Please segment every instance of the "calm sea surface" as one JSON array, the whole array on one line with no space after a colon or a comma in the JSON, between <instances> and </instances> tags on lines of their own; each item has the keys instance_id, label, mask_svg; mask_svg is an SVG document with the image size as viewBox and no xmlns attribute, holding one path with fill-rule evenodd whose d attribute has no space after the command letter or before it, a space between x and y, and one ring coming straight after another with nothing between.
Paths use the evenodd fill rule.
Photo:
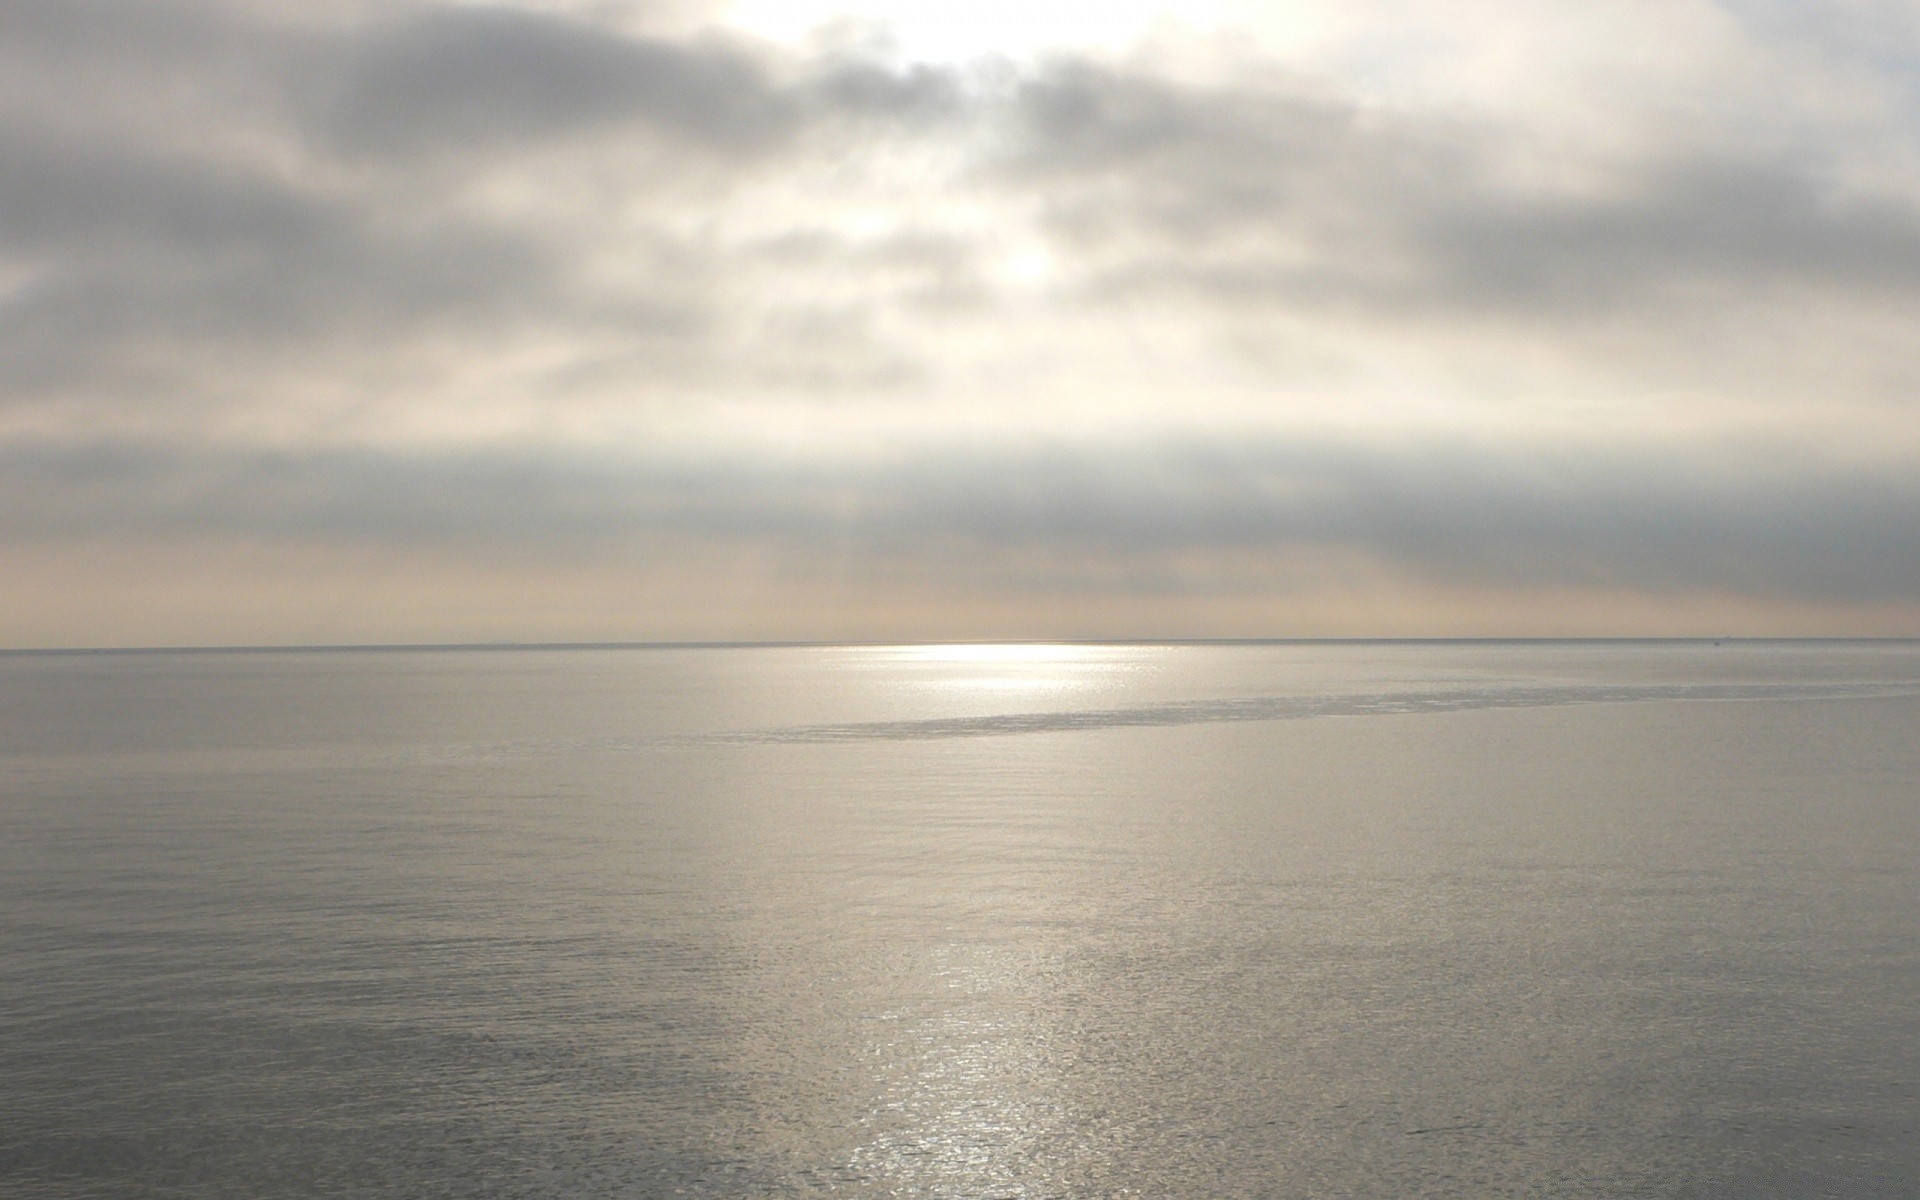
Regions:
<instances>
[{"instance_id":1,"label":"calm sea surface","mask_svg":"<svg viewBox=\"0 0 1920 1200\"><path fill-rule=\"evenodd\" d=\"M1920 1196L1920 644L1648 643L641 649L0 656L0 1197L915 1197Z\"/></svg>"}]
</instances>

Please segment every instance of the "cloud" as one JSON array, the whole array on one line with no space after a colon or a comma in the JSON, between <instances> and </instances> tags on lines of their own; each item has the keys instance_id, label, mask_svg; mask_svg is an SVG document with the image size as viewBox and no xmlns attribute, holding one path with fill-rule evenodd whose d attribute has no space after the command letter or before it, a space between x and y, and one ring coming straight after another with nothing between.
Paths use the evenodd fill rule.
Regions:
<instances>
[{"instance_id":1,"label":"cloud","mask_svg":"<svg viewBox=\"0 0 1920 1200\"><path fill-rule=\"evenodd\" d=\"M84 14L14 0L21 20L0 50L23 79L0 119L0 405L65 403L109 423L162 402L199 409L272 408L289 392L411 384L382 402L398 409L435 389L421 363L507 351L547 355L575 379L623 362L627 381L721 375L793 377L778 330L819 315L745 313L730 334L715 324L729 292L751 283L755 255L723 246L707 215L773 157L812 137L874 137L890 125L937 121L956 101L948 76L832 57L809 59L717 34L673 41L552 13L504 7L419 5L320 22L213 4L170 6L162 13L97 1ZM828 381L900 373L898 352L849 344L846 370L818 362L798 374ZM773 332L765 365L737 357L755 322ZM101 81L87 94L63 78Z\"/></svg>"},{"instance_id":2,"label":"cloud","mask_svg":"<svg viewBox=\"0 0 1920 1200\"><path fill-rule=\"evenodd\" d=\"M862 118L935 118L953 111L959 99L952 77L929 67L895 72L861 59L798 57L722 34L674 38L635 34L569 15L492 6L416 7L401 17L359 29L310 50L302 96L305 118L337 151L405 158L424 154L497 155L507 146L594 134L652 132L672 139L675 148L744 157L775 152L824 122Z\"/></svg>"},{"instance_id":3,"label":"cloud","mask_svg":"<svg viewBox=\"0 0 1920 1200\"><path fill-rule=\"evenodd\" d=\"M920 389L951 373L951 316L1003 321L982 336L1012 344L1032 330L1033 302L1003 265L1012 245L1046 243L1048 319L1069 323L1116 304L1172 332L1212 324L1242 339L1263 320L1372 324L1379 336L1470 328L1486 360L1543 341L1599 379L1627 369L1641 386L1698 386L1765 391L1807 384L1805 345L1782 328L1833 341L1825 360L1873 361L1851 392L1869 400L1907 386L1908 321L1920 288L1920 188L1858 178L1858 149L1791 136L1714 142L1686 126L1626 151L1543 143L1538 121L1372 101L1329 79L1263 68L1185 79L1142 60L1072 57L970 73L757 43L735 34L646 31L560 10L429 4L323 11L174 3L162 8L90 0L84 11L15 0L8 56L24 81L0 102L0 251L11 401L131 405L130 390L227 397L402 375L411 383L385 405L448 403L422 365L455 346L559 364L545 388L592 377L672 391L681 404L742 390ZM875 246L939 248L913 282ZM1764 88L1726 98L1768 125ZM1713 339L1712 362L1688 350Z\"/></svg>"},{"instance_id":4,"label":"cloud","mask_svg":"<svg viewBox=\"0 0 1920 1200\"><path fill-rule=\"evenodd\" d=\"M1920 43L1896 11L1840 5L1691 8L1649 72L1596 108L1576 89L1381 90L1329 52L1285 61L1259 50L1188 55L1167 45L958 67L905 64L850 44L771 44L718 24L592 5L215 3L210 0L0 0L0 531L15 547L188 541L479 558L521 554L577 571L602 558L701 576L696 563L763 561L788 580L829 572L1012 608L1054 597L1266 596L1303 572L1357 571L1390 608L1392 587L1738 597L1745 604L1914 606L1920 582L1897 540L1920 516L1920 338L1920 112L1902 67ZM1421 60L1480 43L1476 16L1403 3L1442 37Z\"/></svg>"},{"instance_id":5,"label":"cloud","mask_svg":"<svg viewBox=\"0 0 1920 1200\"><path fill-rule=\"evenodd\" d=\"M0 136L0 249L22 264L26 278L6 301L0 336L6 376L21 390L105 380L156 357L189 354L188 370L213 374L221 369L217 356L267 348L298 352L330 349L348 335L385 342L434 323L457 318L484 327L490 320L557 301L562 267L548 246L526 232L475 220L386 225L347 198L287 186L254 170L123 152L112 155Z\"/></svg>"},{"instance_id":6,"label":"cloud","mask_svg":"<svg viewBox=\"0 0 1920 1200\"><path fill-rule=\"evenodd\" d=\"M767 57L717 40L690 43L617 33L582 19L504 7L417 8L401 18L354 31L313 54L312 120L334 147L349 154L497 153L503 143L549 139L617 127L640 127L673 137L681 146L747 154L790 137L802 122L797 97L775 80Z\"/></svg>"},{"instance_id":7,"label":"cloud","mask_svg":"<svg viewBox=\"0 0 1920 1200\"><path fill-rule=\"evenodd\" d=\"M1054 230L1094 254L1108 289L1171 288L1226 304L1348 304L1379 312L1468 317L1496 314L1572 318L1738 299L1759 288L1799 287L1911 299L1920 291L1920 204L1913 193L1852 193L1829 163L1797 146L1749 157L1676 144L1628 161L1588 161L1576 186L1514 179L1535 149L1518 130L1427 115L1384 112L1284 88L1192 86L1084 62L1059 64L1021 86L1013 109L1018 138L1005 168L1047 200Z\"/></svg>"},{"instance_id":8,"label":"cloud","mask_svg":"<svg viewBox=\"0 0 1920 1200\"><path fill-rule=\"evenodd\" d=\"M1352 555L1431 585L1712 591L1785 600L1866 604L1910 600L1920 593L1920 567L1902 546L1920 516L1920 487L1912 473L1802 460L1783 467L1780 446L1578 445L1527 448L1439 443L1384 446L1348 439L1222 444L1175 438L1103 446L926 446L902 454L831 461L799 456L681 458L546 451L228 453L123 443L14 446L0 457L0 535L17 545L56 540L219 538L431 548L484 556L504 551L587 561L651 556L662 546L707 545L733 554L771 547L796 560L831 546L845 569L1020 573L1035 592L1078 588L1124 564L1141 580L1213 562L1222 576L1265 558L1277 572L1302 551Z\"/></svg>"}]
</instances>

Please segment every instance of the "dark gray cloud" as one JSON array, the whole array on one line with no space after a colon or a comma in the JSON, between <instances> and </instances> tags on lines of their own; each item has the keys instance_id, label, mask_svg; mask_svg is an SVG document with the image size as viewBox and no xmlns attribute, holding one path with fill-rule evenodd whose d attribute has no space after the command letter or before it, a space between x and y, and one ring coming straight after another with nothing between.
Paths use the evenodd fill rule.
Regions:
<instances>
[{"instance_id":1,"label":"dark gray cloud","mask_svg":"<svg viewBox=\"0 0 1920 1200\"><path fill-rule=\"evenodd\" d=\"M100 374L154 349L239 348L264 341L292 348L326 348L343 333L374 337L376 345L421 324L453 317L482 323L506 310L554 303L564 267L552 246L523 231L470 220L384 225L347 197L295 187L245 167L45 143L0 134L0 249L28 265L29 280L7 304L0 338L1 378L70 382L75 375Z\"/></svg>"},{"instance_id":2,"label":"dark gray cloud","mask_svg":"<svg viewBox=\"0 0 1920 1200\"><path fill-rule=\"evenodd\" d=\"M1061 64L1023 83L1013 100L1014 149L1001 168L1048 200L1053 230L1095 263L1093 293L1132 296L1167 290L1231 305L1344 306L1374 313L1476 318L1492 312L1536 322L1635 311L1659 321L1671 308L1749 300L1755 289L1799 288L1920 298L1920 199L1911 193L1849 189L1829 153L1794 144L1747 151L1674 145L1633 160L1582 164L1597 177L1577 187L1517 183L1513 164L1533 150L1515 130L1444 117L1370 109L1300 89L1188 85L1082 62Z\"/></svg>"},{"instance_id":3,"label":"dark gray cloud","mask_svg":"<svg viewBox=\"0 0 1920 1200\"><path fill-rule=\"evenodd\" d=\"M724 194L760 162L814 138L863 136L940 121L959 103L950 75L834 58L809 59L714 35L674 41L565 16L498 6L401 5L314 19L311 9L85 0L73 6L8 0L0 63L18 68L11 86L0 83L0 286L0 392L0 405L53 398L108 408L249 394L266 406L289 384L338 372L345 378L462 339L487 348L519 336L610 340L634 378L793 376L776 324L765 369L737 357L742 333L721 337L715 322L733 278L724 252L700 226L698 206ZM508 171L507 184L530 194L571 187L558 210L514 211L478 193ZM819 364L800 372L825 379L900 376L899 353L880 347L841 373ZM611 251L627 268L617 285L602 278ZM548 156L519 167L514 153Z\"/></svg>"},{"instance_id":4,"label":"dark gray cloud","mask_svg":"<svg viewBox=\"0 0 1920 1200\"><path fill-rule=\"evenodd\" d=\"M282 36L272 33L272 9L206 0L0 0L0 20L7 32L0 49L16 72L31 72L36 63L63 71L97 64L147 79L173 70L205 75L235 51L259 52ZM82 92L71 98L86 107L89 97ZM93 103L110 102L113 97L93 96ZM249 66L243 62L230 65L243 71Z\"/></svg>"},{"instance_id":5,"label":"dark gray cloud","mask_svg":"<svg viewBox=\"0 0 1920 1200\"><path fill-rule=\"evenodd\" d=\"M772 153L822 125L871 118L921 120L953 115L962 99L951 74L923 66L898 72L861 59L794 57L719 35L673 38L644 36L565 15L494 6L414 7L397 19L379 22L311 48L299 97L303 114L336 151L394 156L498 154L508 145L614 132L630 137L649 130L672 138L676 149L744 156Z\"/></svg>"},{"instance_id":6,"label":"dark gray cloud","mask_svg":"<svg viewBox=\"0 0 1920 1200\"><path fill-rule=\"evenodd\" d=\"M1738 453L1695 445L1515 448L1440 442L1389 447L1339 440L1218 443L1178 441L1100 447L932 447L864 461L633 458L554 451L218 453L133 444L15 445L0 456L0 535L15 544L64 539L221 537L539 551L567 558L644 557L660 544L777 545L800 557L830 545L855 570L882 572L888 563L943 563L956 574L1021 567L1042 590L1131 563L1143 580L1182 558L1229 562L1317 549L1351 552L1430 582L1469 586L1726 592L1775 600L1860 603L1907 601L1920 593L1920 560L1906 544L1920 521L1920 475L1781 458L1779 446Z\"/></svg>"},{"instance_id":7,"label":"dark gray cloud","mask_svg":"<svg viewBox=\"0 0 1920 1200\"><path fill-rule=\"evenodd\" d=\"M1454 294L1509 305L1548 303L1560 308L1615 308L1648 300L1650 292L1685 292L1702 285L1736 290L1784 286L1823 288L1851 295L1877 291L1910 298L1920 294L1920 209L1909 198L1840 196L1822 181L1816 164L1785 160L1772 162L1700 161L1656 165L1632 180L1627 194L1606 200L1486 201L1438 214L1419 231L1433 261Z\"/></svg>"},{"instance_id":8,"label":"dark gray cloud","mask_svg":"<svg viewBox=\"0 0 1920 1200\"><path fill-rule=\"evenodd\" d=\"M496 153L502 143L544 139L635 125L673 135L683 144L746 153L790 137L803 120L798 96L775 79L767 57L721 41L684 42L622 34L566 16L484 6L418 9L315 49L305 92L312 118L333 146L347 152L393 155Z\"/></svg>"}]
</instances>

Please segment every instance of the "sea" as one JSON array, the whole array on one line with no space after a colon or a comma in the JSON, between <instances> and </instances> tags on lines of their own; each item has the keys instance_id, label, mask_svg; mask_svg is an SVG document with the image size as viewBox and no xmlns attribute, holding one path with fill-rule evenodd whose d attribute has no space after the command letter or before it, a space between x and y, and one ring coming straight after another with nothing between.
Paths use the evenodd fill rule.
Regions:
<instances>
[{"instance_id":1,"label":"sea","mask_svg":"<svg viewBox=\"0 0 1920 1200\"><path fill-rule=\"evenodd\" d=\"M1920 642L1700 641L508 647L0 654L0 1197L919 1197L967 1200L1102 1197L1920 1197Z\"/></svg>"}]
</instances>

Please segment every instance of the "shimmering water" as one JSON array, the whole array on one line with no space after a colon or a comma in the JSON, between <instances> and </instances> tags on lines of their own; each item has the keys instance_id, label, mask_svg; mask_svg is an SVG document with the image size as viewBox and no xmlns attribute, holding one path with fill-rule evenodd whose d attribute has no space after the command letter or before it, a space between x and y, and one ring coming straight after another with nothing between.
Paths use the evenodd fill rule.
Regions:
<instances>
[{"instance_id":1,"label":"shimmering water","mask_svg":"<svg viewBox=\"0 0 1920 1200\"><path fill-rule=\"evenodd\" d=\"M10 656L0 667L0 1196L27 1197L520 1196L1920 1196L1920 645L1694 643L665 649Z\"/></svg>"}]
</instances>

